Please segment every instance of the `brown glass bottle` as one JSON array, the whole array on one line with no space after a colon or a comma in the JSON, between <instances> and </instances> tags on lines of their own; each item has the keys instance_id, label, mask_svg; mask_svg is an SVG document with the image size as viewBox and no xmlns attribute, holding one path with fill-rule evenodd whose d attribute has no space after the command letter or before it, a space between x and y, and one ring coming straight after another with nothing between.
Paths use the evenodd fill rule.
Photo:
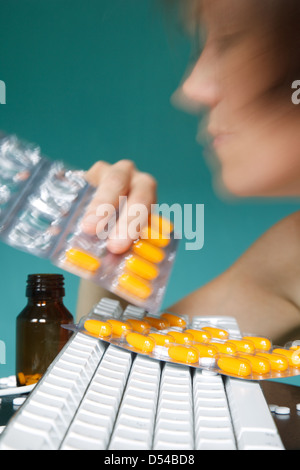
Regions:
<instances>
[{"instance_id":1,"label":"brown glass bottle","mask_svg":"<svg viewBox=\"0 0 300 470\"><path fill-rule=\"evenodd\" d=\"M63 298L65 294L64 283L64 277L59 274L33 274L28 276L27 282L26 295L28 298L28 302L26 306L18 316L16 323L16 373L18 385L28 385L37 382L45 372L51 363L73 333L65 329L60 325L73 323L73 317L63 304Z\"/></svg>"}]
</instances>

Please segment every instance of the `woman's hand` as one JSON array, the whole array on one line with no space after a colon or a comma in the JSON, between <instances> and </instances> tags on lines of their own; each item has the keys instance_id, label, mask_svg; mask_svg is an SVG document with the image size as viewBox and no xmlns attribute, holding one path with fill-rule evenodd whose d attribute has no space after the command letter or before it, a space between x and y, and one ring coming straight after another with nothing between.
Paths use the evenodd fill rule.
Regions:
<instances>
[{"instance_id":1,"label":"woman's hand","mask_svg":"<svg viewBox=\"0 0 300 470\"><path fill-rule=\"evenodd\" d=\"M119 209L120 196L127 203L121 211L118 220L115 233L120 234L119 238L113 235L108 236L107 246L110 251L117 254L123 253L129 248L136 237L132 238L132 233L129 229L130 222L135 218L133 214L135 211L133 205L140 204L145 208L139 216L140 229L147 224L151 209L151 204L156 204L156 181L150 174L138 171L132 161L124 159L112 164L102 161L96 162L85 174L86 180L93 186L97 188L93 199L89 205L82 222L82 228L85 232L93 235L98 234L103 231L108 221L108 215L113 217L113 213Z\"/></svg>"}]
</instances>

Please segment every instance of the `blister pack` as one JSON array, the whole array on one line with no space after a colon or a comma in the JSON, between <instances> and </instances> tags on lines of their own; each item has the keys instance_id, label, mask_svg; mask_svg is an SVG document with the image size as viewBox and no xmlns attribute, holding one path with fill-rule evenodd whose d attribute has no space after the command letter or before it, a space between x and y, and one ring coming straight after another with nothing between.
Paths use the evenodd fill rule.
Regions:
<instances>
[{"instance_id":1,"label":"blister pack","mask_svg":"<svg viewBox=\"0 0 300 470\"><path fill-rule=\"evenodd\" d=\"M242 335L220 328L209 322L207 318L197 317L198 321L190 323L187 317L168 312L154 315L144 312L133 306L129 306L123 313L121 309L112 311L102 302L96 306L89 315L81 319L77 325L65 325L64 327L75 332L81 332L89 336L96 337L103 341L138 354L145 355L157 360L181 364L194 368L198 368L237 378L256 381L289 377L300 375L300 341L295 341L282 347L272 345L271 341L267 338L250 334Z\"/></svg>"},{"instance_id":2,"label":"blister pack","mask_svg":"<svg viewBox=\"0 0 300 470\"><path fill-rule=\"evenodd\" d=\"M13 136L3 136L0 140L0 239L9 245L42 258L49 259L55 265L80 277L88 279L132 303L154 312L159 310L177 250L178 240L175 236L172 224L156 214L150 214L148 224L142 231L141 236L124 255L115 255L107 250L107 235L104 231L99 235L88 235L82 228L82 218L96 190L86 182L83 171L68 168L60 161L51 161L42 155L39 147L26 143Z\"/></svg>"}]
</instances>

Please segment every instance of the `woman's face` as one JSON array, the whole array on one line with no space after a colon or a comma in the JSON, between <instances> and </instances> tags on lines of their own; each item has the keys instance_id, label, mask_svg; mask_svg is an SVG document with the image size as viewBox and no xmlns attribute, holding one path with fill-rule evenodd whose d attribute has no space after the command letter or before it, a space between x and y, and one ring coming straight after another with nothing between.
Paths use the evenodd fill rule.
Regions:
<instances>
[{"instance_id":1,"label":"woman's face","mask_svg":"<svg viewBox=\"0 0 300 470\"><path fill-rule=\"evenodd\" d=\"M205 33L205 44L200 56L182 85L181 92L185 100L195 106L208 106L207 130L220 168L217 175L230 193L240 196L293 196L300 195L300 108L293 104L291 99L292 95L291 83L283 90L275 92L276 86L284 74L284 58L273 45L274 29L269 16L259 8L260 2L249 0L203 0L200 27Z\"/></svg>"}]
</instances>

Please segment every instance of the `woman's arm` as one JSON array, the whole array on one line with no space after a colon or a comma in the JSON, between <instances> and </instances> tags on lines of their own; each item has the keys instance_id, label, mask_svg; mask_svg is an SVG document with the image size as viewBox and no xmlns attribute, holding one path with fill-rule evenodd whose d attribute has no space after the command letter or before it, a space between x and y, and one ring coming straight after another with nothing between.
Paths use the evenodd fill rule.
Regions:
<instances>
[{"instance_id":1,"label":"woman's arm","mask_svg":"<svg viewBox=\"0 0 300 470\"><path fill-rule=\"evenodd\" d=\"M280 221L255 242L235 264L215 279L169 308L169 310L179 314L198 315L219 315L232 316L236 318L242 332L264 335L281 344L300 326L300 212L297 212Z\"/></svg>"}]
</instances>

